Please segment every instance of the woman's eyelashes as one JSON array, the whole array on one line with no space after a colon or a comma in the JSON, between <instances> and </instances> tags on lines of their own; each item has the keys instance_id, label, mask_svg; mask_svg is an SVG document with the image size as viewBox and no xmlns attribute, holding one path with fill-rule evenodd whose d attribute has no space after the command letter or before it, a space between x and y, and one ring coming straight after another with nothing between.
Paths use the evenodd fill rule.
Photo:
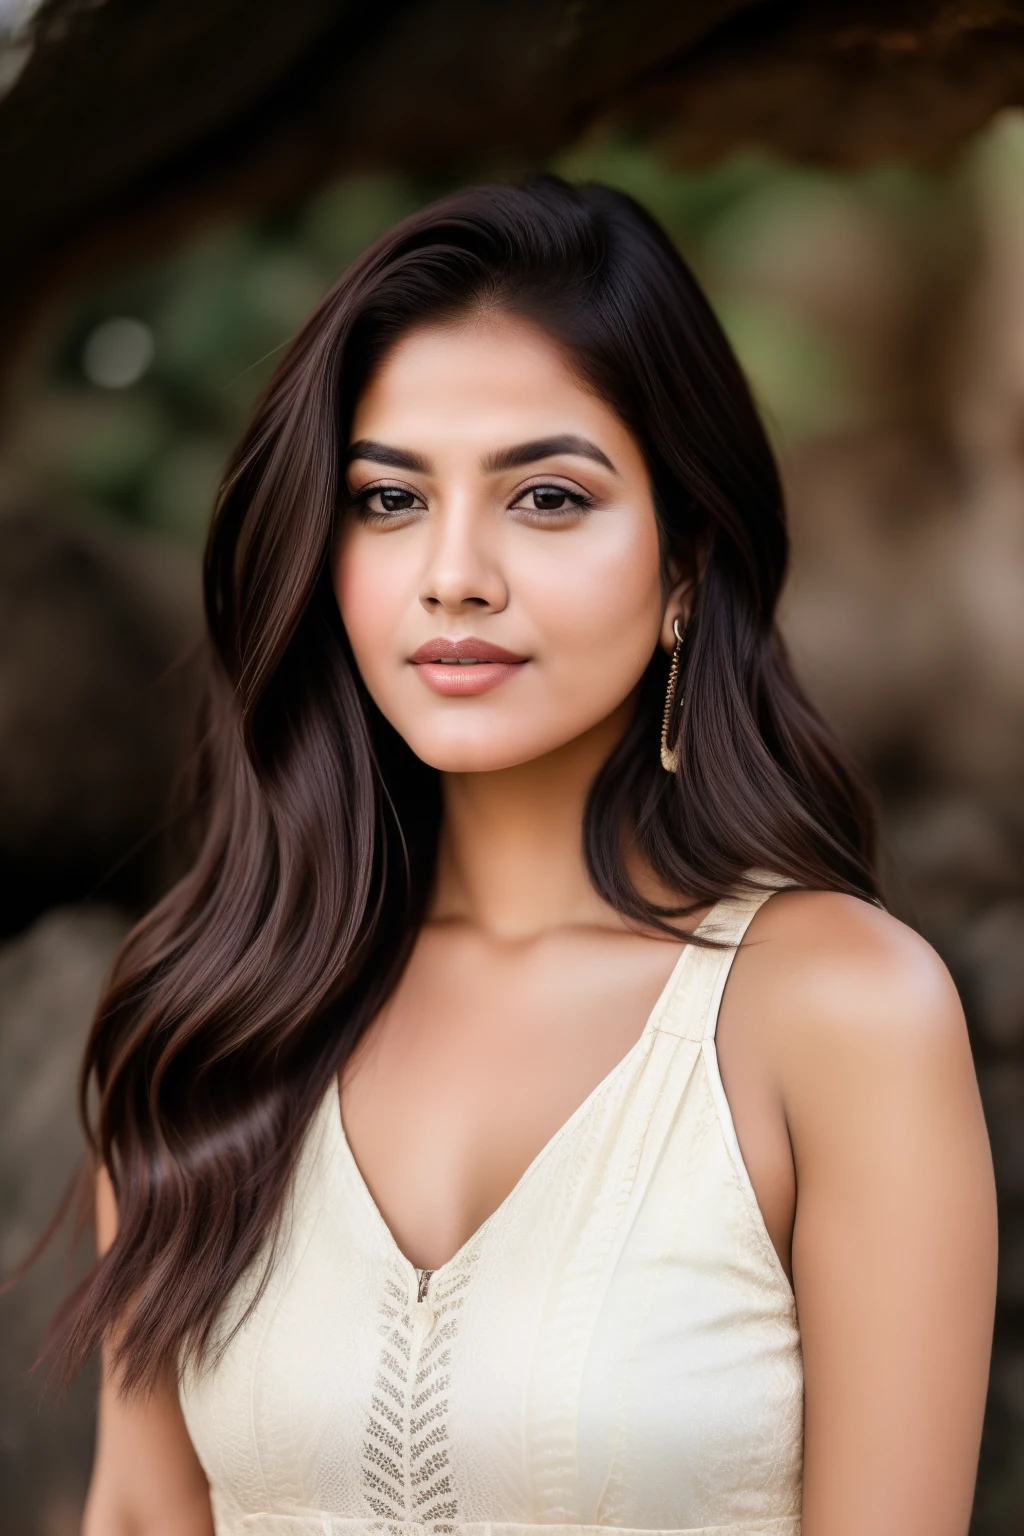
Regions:
<instances>
[{"instance_id":1,"label":"woman's eyelashes","mask_svg":"<svg viewBox=\"0 0 1024 1536\"><path fill-rule=\"evenodd\" d=\"M554 483L543 482L528 487L518 493L509 510L525 512L530 521L568 521L579 517L593 505L593 497L584 492ZM533 506L524 506L520 504L532 498Z\"/></svg>"},{"instance_id":2,"label":"woman's eyelashes","mask_svg":"<svg viewBox=\"0 0 1024 1536\"><path fill-rule=\"evenodd\" d=\"M590 509L594 502L593 496L581 490L551 482L542 482L517 490L507 509L525 516L525 520L537 523L563 523L577 519ZM349 493L349 507L362 522L377 525L394 524L405 521L427 509L424 500L407 487L377 484Z\"/></svg>"},{"instance_id":3,"label":"woman's eyelashes","mask_svg":"<svg viewBox=\"0 0 1024 1536\"><path fill-rule=\"evenodd\" d=\"M350 506L360 520L372 524L385 524L405 520L411 515L423 509L423 505L417 494L407 488L380 484L363 488L357 492L350 493Z\"/></svg>"}]
</instances>

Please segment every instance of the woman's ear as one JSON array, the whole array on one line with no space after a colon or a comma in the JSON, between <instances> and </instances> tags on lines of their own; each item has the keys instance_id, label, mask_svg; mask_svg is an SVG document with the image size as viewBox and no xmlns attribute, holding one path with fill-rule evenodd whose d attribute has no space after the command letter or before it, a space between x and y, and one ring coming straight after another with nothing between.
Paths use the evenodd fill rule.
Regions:
<instances>
[{"instance_id":1,"label":"woman's ear","mask_svg":"<svg viewBox=\"0 0 1024 1536\"><path fill-rule=\"evenodd\" d=\"M666 598L659 642L666 652L671 653L676 643L674 621L678 618L683 628L688 623L699 584L702 577L706 561L706 548L695 543L686 553L672 553L667 561L670 586Z\"/></svg>"}]
</instances>

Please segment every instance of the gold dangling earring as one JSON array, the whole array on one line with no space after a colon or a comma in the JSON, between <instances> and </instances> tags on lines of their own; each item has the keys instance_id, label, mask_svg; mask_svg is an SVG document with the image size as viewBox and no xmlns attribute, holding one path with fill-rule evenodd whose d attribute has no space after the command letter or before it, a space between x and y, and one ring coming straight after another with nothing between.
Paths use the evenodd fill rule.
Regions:
<instances>
[{"instance_id":1,"label":"gold dangling earring","mask_svg":"<svg viewBox=\"0 0 1024 1536\"><path fill-rule=\"evenodd\" d=\"M673 631L675 639L667 685L661 733L660 754L661 763L666 772L674 773L678 771L680 760L678 746L670 748L668 744L668 732L675 699L679 669L681 649L685 631L678 616L673 621Z\"/></svg>"}]
</instances>

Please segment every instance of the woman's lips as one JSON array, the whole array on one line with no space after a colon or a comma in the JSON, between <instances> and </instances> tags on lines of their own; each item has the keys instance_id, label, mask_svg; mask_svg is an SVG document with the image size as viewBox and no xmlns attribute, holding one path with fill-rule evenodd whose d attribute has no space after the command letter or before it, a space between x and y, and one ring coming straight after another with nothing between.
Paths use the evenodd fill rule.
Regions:
<instances>
[{"instance_id":1,"label":"woman's lips","mask_svg":"<svg viewBox=\"0 0 1024 1536\"><path fill-rule=\"evenodd\" d=\"M447 696L469 696L484 693L510 678L525 664L527 659L496 645L471 637L454 640L438 639L421 645L410 659L422 681L436 693Z\"/></svg>"}]
</instances>

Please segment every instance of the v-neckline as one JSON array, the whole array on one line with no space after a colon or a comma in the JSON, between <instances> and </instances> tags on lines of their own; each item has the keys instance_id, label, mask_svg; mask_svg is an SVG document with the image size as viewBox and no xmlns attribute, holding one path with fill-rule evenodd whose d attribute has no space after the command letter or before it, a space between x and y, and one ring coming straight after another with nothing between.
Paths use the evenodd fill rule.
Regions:
<instances>
[{"instance_id":1,"label":"v-neckline","mask_svg":"<svg viewBox=\"0 0 1024 1536\"><path fill-rule=\"evenodd\" d=\"M341 1111L341 1087L339 1074L333 1075L327 1097L330 1105L329 1119L335 1141L345 1165L363 1203L389 1250L419 1291L423 1285L423 1278L432 1279L442 1275L460 1263L498 1222L523 1189L531 1182L536 1170L586 1115L594 1103L640 1053L656 1030L670 999L675 991L694 945L687 941L679 954L636 1040L545 1142L501 1201L444 1263L433 1269L416 1267L402 1251L368 1186L349 1143ZM698 935L711 923L721 907L720 901L714 905L693 932Z\"/></svg>"}]
</instances>

